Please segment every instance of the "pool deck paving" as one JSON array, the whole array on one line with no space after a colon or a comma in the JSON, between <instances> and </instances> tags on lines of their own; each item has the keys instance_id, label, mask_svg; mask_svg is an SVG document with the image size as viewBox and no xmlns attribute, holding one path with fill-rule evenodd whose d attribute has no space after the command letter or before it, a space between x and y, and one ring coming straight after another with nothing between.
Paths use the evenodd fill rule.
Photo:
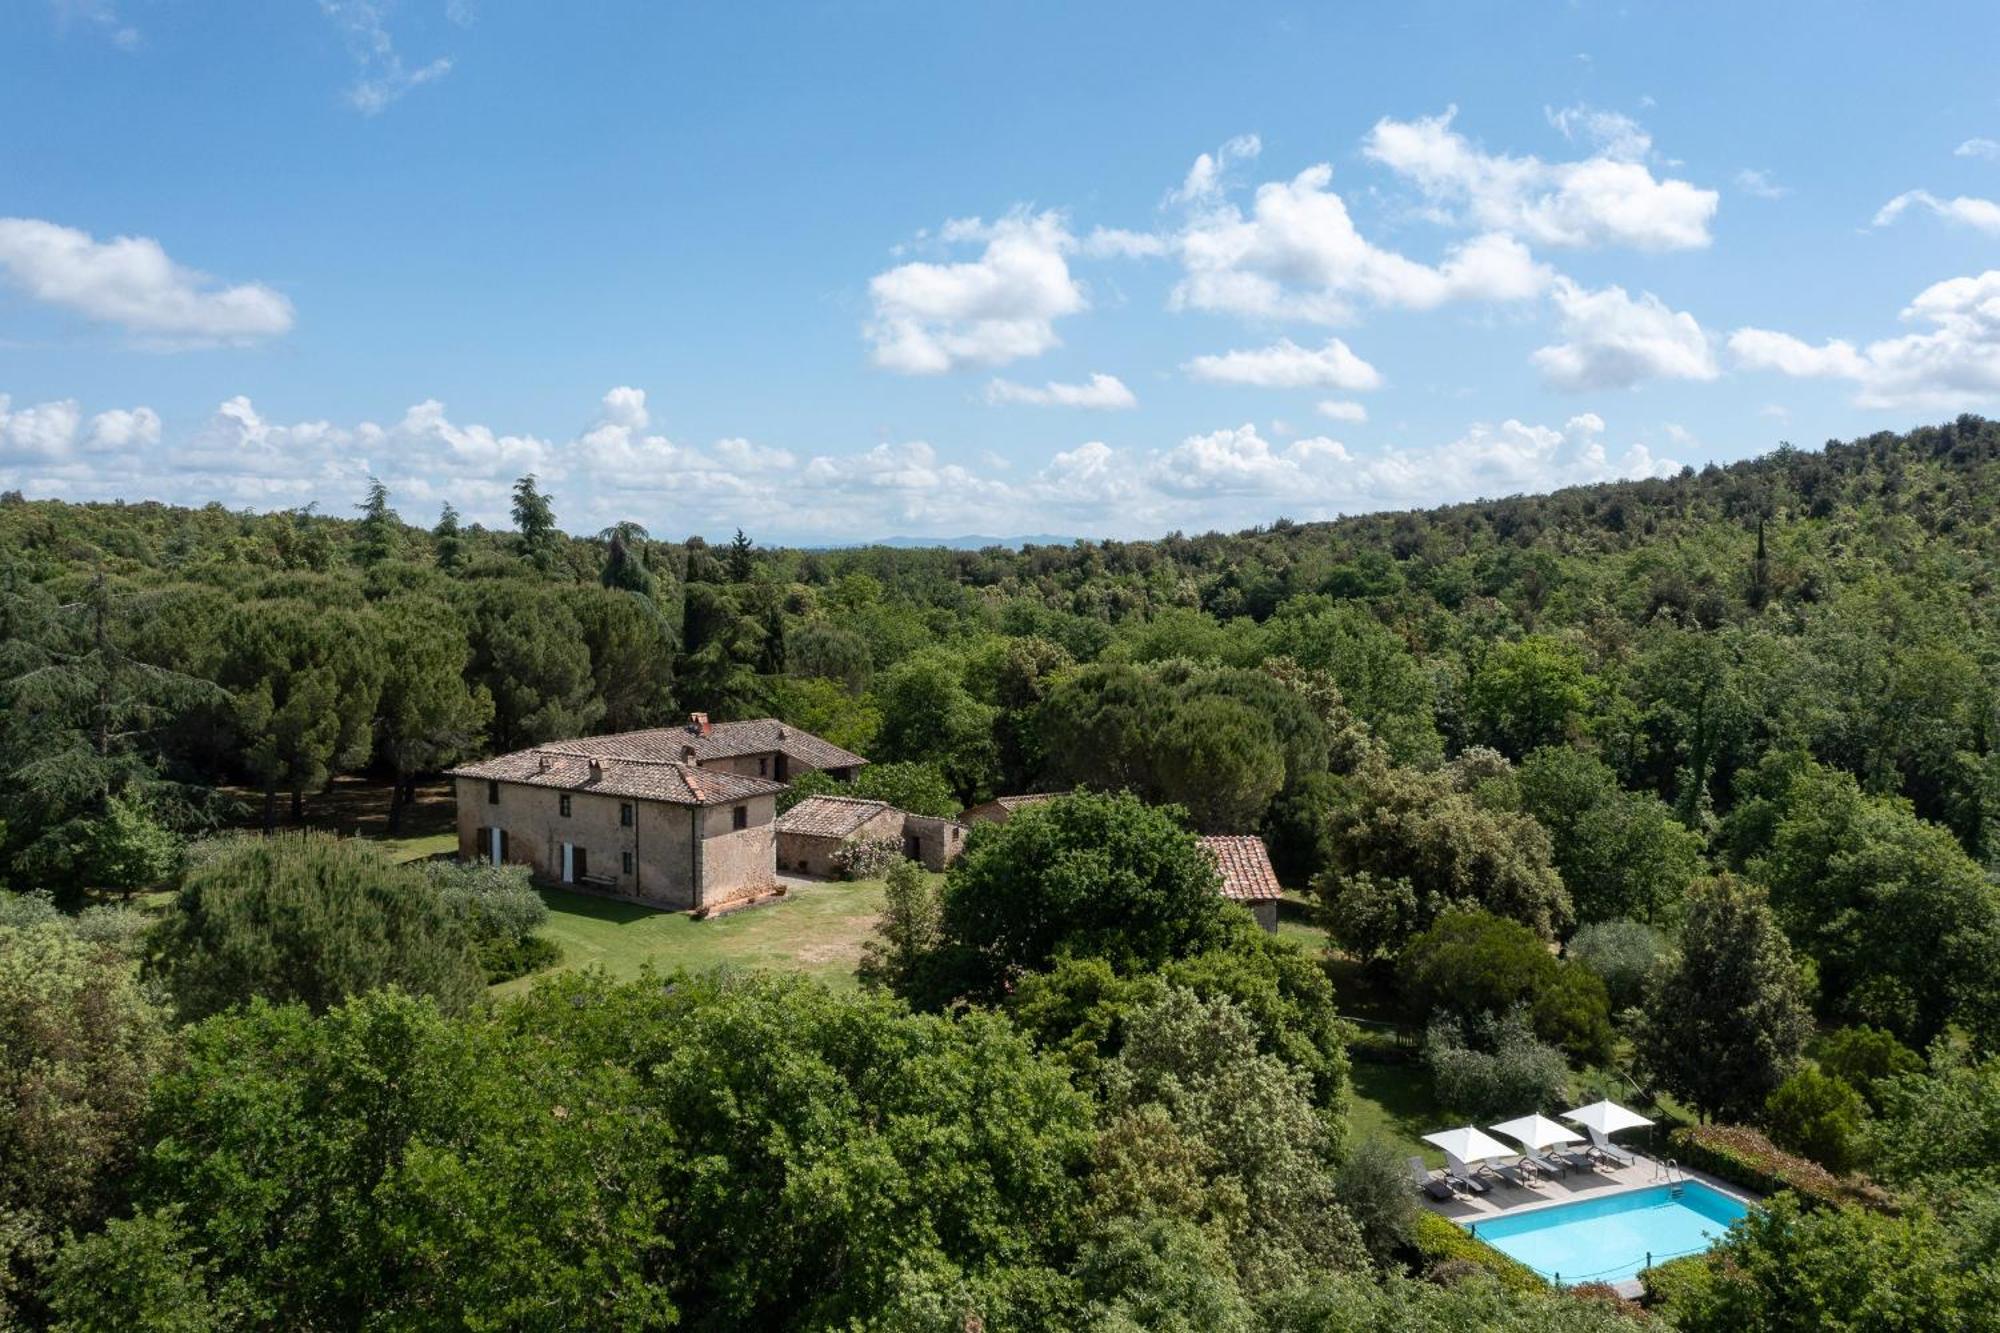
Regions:
<instances>
[{"instance_id":1,"label":"pool deck paving","mask_svg":"<svg viewBox=\"0 0 2000 1333\"><path fill-rule=\"evenodd\" d=\"M1552 1177L1531 1177L1537 1183L1531 1188L1514 1187L1491 1173L1479 1177L1491 1187L1485 1195L1469 1196L1461 1193L1444 1202L1422 1196L1420 1202L1431 1211L1467 1227L1487 1219L1521 1214L1577 1201L1609 1197L1670 1182L1668 1164L1635 1151L1636 1160L1632 1166L1617 1166L1601 1159L1593 1170L1571 1169ZM1752 1205L1760 1202L1754 1195L1706 1173L1675 1165L1671 1169L1671 1179L1698 1182L1724 1195ZM1638 1298L1642 1285L1636 1278L1612 1284L1622 1297Z\"/></svg>"}]
</instances>

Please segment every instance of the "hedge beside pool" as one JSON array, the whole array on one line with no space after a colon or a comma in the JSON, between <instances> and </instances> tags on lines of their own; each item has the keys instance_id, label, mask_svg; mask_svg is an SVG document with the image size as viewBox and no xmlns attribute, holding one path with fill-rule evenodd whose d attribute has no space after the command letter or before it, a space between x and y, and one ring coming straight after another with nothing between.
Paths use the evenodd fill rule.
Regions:
<instances>
[{"instance_id":1,"label":"hedge beside pool","mask_svg":"<svg viewBox=\"0 0 2000 1333\"><path fill-rule=\"evenodd\" d=\"M1549 1285L1531 1269L1479 1240L1463 1228L1442 1216L1427 1210L1419 1210L1411 1239L1425 1269L1447 1262L1464 1261L1490 1273L1506 1288L1518 1291L1550 1291Z\"/></svg>"},{"instance_id":2,"label":"hedge beside pool","mask_svg":"<svg viewBox=\"0 0 2000 1333\"><path fill-rule=\"evenodd\" d=\"M1670 1149L1679 1165L1699 1170L1764 1196L1790 1189L1809 1204L1850 1204L1892 1211L1888 1194L1865 1180L1837 1177L1816 1163L1776 1147L1763 1133L1749 1127L1718 1124L1677 1127L1669 1137Z\"/></svg>"}]
</instances>

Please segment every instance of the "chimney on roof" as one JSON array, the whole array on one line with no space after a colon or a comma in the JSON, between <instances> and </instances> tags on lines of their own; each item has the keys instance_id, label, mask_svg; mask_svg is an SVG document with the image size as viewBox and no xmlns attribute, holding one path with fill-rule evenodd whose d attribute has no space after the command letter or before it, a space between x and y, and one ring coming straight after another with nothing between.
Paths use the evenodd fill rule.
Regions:
<instances>
[{"instance_id":1,"label":"chimney on roof","mask_svg":"<svg viewBox=\"0 0 2000 1333\"><path fill-rule=\"evenodd\" d=\"M689 729L696 734L706 736L710 734L711 729L708 714L704 712L692 712L690 716Z\"/></svg>"},{"instance_id":2,"label":"chimney on roof","mask_svg":"<svg viewBox=\"0 0 2000 1333\"><path fill-rule=\"evenodd\" d=\"M786 739L786 728L781 725L776 728L776 739L781 741Z\"/></svg>"},{"instance_id":3,"label":"chimney on roof","mask_svg":"<svg viewBox=\"0 0 2000 1333\"><path fill-rule=\"evenodd\" d=\"M681 752L681 763L689 765L697 765L697 758L695 748L691 745L683 745Z\"/></svg>"},{"instance_id":4,"label":"chimney on roof","mask_svg":"<svg viewBox=\"0 0 2000 1333\"><path fill-rule=\"evenodd\" d=\"M602 778L602 762L596 758L589 759L589 772L592 779Z\"/></svg>"},{"instance_id":5,"label":"chimney on roof","mask_svg":"<svg viewBox=\"0 0 2000 1333\"><path fill-rule=\"evenodd\" d=\"M544 753L537 753L538 772L543 773L549 772L552 765L552 760L550 756Z\"/></svg>"}]
</instances>

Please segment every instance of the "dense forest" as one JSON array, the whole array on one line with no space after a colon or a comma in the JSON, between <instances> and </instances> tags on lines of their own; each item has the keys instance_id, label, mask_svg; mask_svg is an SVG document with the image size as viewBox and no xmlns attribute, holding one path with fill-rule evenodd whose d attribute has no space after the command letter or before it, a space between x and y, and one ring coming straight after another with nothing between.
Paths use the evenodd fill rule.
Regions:
<instances>
[{"instance_id":1,"label":"dense forest","mask_svg":"<svg viewBox=\"0 0 2000 1333\"><path fill-rule=\"evenodd\" d=\"M636 521L577 537L533 476L516 485L511 530L408 522L379 484L348 515L0 500L0 1322L69 1329L568 1327L1214 1330L1991 1328L2000 1296L2000 646L2000 423L1972 418L1640 482L1227 534L1009 549L798 549L657 539ZM447 866L419 872L289 827L338 775L365 775L406 805L419 785L463 758L552 739L665 724L688 713L783 719L871 757L856 786L935 814L1015 791L1079 792L975 837L943 884L897 871L858 995L749 975L553 979L502 1003L482 994L529 938L538 906L523 884ZM1388 1056L1341 1014L1389 1015L1447 1105L1471 1118L1556 1106L1573 1086L1640 1088L1680 1118L1681 1157L1779 1195L1708 1258L1676 1265L1642 1309L1586 1287L1558 1293L1415 1208L1404 1163L1349 1125L1351 1062ZM1324 957L1216 900L1194 833L1258 833L1330 944ZM156 920L114 900L164 886L173 896Z\"/></svg>"}]
</instances>

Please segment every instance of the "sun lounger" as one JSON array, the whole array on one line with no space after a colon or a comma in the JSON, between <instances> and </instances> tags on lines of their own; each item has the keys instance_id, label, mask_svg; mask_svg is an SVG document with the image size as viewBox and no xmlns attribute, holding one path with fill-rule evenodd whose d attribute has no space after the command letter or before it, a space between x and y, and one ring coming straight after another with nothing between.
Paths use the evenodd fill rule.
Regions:
<instances>
[{"instance_id":1,"label":"sun lounger","mask_svg":"<svg viewBox=\"0 0 2000 1333\"><path fill-rule=\"evenodd\" d=\"M1522 1162L1538 1171L1544 1175L1553 1176L1560 1173L1563 1168L1559 1163L1542 1154L1523 1154Z\"/></svg>"},{"instance_id":2,"label":"sun lounger","mask_svg":"<svg viewBox=\"0 0 2000 1333\"><path fill-rule=\"evenodd\" d=\"M1484 1181L1479 1179L1477 1173L1456 1156L1447 1151L1447 1179L1460 1188L1472 1194L1479 1195L1489 1192L1490 1188Z\"/></svg>"},{"instance_id":3,"label":"sun lounger","mask_svg":"<svg viewBox=\"0 0 2000 1333\"><path fill-rule=\"evenodd\" d=\"M1493 1164L1482 1168L1516 1188L1527 1189L1535 1187L1533 1179L1529 1172L1523 1169L1521 1162L1514 1164Z\"/></svg>"},{"instance_id":4,"label":"sun lounger","mask_svg":"<svg viewBox=\"0 0 2000 1333\"><path fill-rule=\"evenodd\" d=\"M1435 1201L1448 1201L1454 1197L1454 1192L1448 1182L1434 1176L1424 1165L1419 1157L1413 1156L1407 1159L1413 1182Z\"/></svg>"},{"instance_id":5,"label":"sun lounger","mask_svg":"<svg viewBox=\"0 0 2000 1333\"><path fill-rule=\"evenodd\" d=\"M1592 1144L1590 1151L1607 1158L1621 1166L1632 1166L1636 1161L1636 1155L1614 1144L1600 1130L1586 1127Z\"/></svg>"},{"instance_id":6,"label":"sun lounger","mask_svg":"<svg viewBox=\"0 0 2000 1333\"><path fill-rule=\"evenodd\" d=\"M1570 1166L1585 1171L1596 1171L1597 1162L1585 1151L1556 1150L1553 1155Z\"/></svg>"}]
</instances>

